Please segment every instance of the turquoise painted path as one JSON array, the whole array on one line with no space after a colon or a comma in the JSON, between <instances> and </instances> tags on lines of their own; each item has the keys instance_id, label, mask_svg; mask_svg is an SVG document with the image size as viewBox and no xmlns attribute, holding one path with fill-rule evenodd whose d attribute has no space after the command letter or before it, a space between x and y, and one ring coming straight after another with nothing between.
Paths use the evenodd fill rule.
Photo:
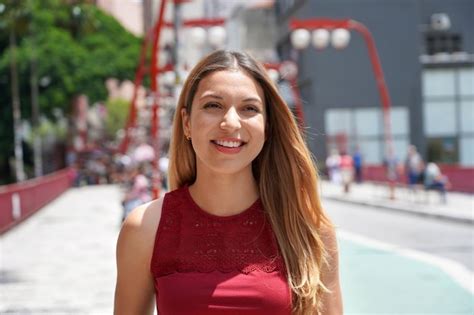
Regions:
<instances>
[{"instance_id":1,"label":"turquoise painted path","mask_svg":"<svg viewBox=\"0 0 474 315\"><path fill-rule=\"evenodd\" d=\"M344 303L345 314L408 314L412 315L431 314L474 314L474 296L457 283L438 267L399 255L392 252L363 246L356 243L339 238L340 256L340 272Z\"/></svg>"}]
</instances>

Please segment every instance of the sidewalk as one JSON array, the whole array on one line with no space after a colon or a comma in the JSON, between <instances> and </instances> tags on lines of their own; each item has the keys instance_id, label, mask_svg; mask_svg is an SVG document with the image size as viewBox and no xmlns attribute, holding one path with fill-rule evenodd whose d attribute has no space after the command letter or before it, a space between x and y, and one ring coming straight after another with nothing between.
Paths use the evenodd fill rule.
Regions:
<instances>
[{"instance_id":1,"label":"sidewalk","mask_svg":"<svg viewBox=\"0 0 474 315\"><path fill-rule=\"evenodd\" d=\"M121 193L118 186L90 186L70 189L24 222L0 237L0 314L46 314L50 315L71 314L99 315L112 314L116 271L115 262L115 249L122 211L120 203Z\"/></svg>"},{"instance_id":2,"label":"sidewalk","mask_svg":"<svg viewBox=\"0 0 474 315\"><path fill-rule=\"evenodd\" d=\"M344 194L342 186L323 180L321 183L321 193L323 198L339 201L352 203L413 214L417 215L421 215L470 224L474 224L474 195L452 192L447 192L447 203L443 204L438 192L434 191L411 191L406 188L397 187L395 190L395 200L389 199L389 188L387 186L366 182L359 184L352 184L350 193Z\"/></svg>"}]
</instances>

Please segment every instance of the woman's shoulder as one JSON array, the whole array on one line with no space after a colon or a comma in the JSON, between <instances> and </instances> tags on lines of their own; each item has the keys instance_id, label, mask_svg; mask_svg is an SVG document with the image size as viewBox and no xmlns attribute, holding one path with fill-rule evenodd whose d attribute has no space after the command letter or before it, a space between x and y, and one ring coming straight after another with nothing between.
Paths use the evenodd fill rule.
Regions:
<instances>
[{"instance_id":1,"label":"woman's shoulder","mask_svg":"<svg viewBox=\"0 0 474 315\"><path fill-rule=\"evenodd\" d=\"M137 251L149 253L153 247L155 236L161 217L164 197L160 198L139 206L130 213L125 220L122 226L119 237L118 246L128 247L132 247Z\"/></svg>"}]
</instances>

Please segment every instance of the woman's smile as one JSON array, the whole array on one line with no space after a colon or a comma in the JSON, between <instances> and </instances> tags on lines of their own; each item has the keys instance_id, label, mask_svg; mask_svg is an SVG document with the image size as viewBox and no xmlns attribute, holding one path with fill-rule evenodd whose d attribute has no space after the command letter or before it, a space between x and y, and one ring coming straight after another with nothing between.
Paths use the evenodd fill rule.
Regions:
<instances>
[{"instance_id":1,"label":"woman's smile","mask_svg":"<svg viewBox=\"0 0 474 315\"><path fill-rule=\"evenodd\" d=\"M225 153L228 154L235 154L240 152L245 144L247 144L245 142L239 139L229 138L225 138L227 139L211 140L211 142L219 152Z\"/></svg>"}]
</instances>

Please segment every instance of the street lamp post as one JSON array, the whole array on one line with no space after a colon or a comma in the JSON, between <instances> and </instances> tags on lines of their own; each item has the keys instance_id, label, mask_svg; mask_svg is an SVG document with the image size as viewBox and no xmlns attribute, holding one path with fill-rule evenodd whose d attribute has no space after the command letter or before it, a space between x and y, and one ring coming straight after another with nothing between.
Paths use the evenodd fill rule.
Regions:
<instances>
[{"instance_id":1,"label":"street lamp post","mask_svg":"<svg viewBox=\"0 0 474 315\"><path fill-rule=\"evenodd\" d=\"M312 30L312 41L314 46L318 49L322 49L326 47L330 40L335 49L342 49L348 44L350 37L349 30L354 30L360 33L364 39L367 47L382 105L384 126L384 138L386 146L387 158L392 159L394 154L390 119L391 102L379 57L374 40L370 32L366 26L359 22L351 19L332 19L325 18L321 19L291 20L289 26L293 32L291 38L293 46L297 49L303 49L307 47L311 36L308 30ZM329 31L332 31L331 37Z\"/></svg>"}]
</instances>

